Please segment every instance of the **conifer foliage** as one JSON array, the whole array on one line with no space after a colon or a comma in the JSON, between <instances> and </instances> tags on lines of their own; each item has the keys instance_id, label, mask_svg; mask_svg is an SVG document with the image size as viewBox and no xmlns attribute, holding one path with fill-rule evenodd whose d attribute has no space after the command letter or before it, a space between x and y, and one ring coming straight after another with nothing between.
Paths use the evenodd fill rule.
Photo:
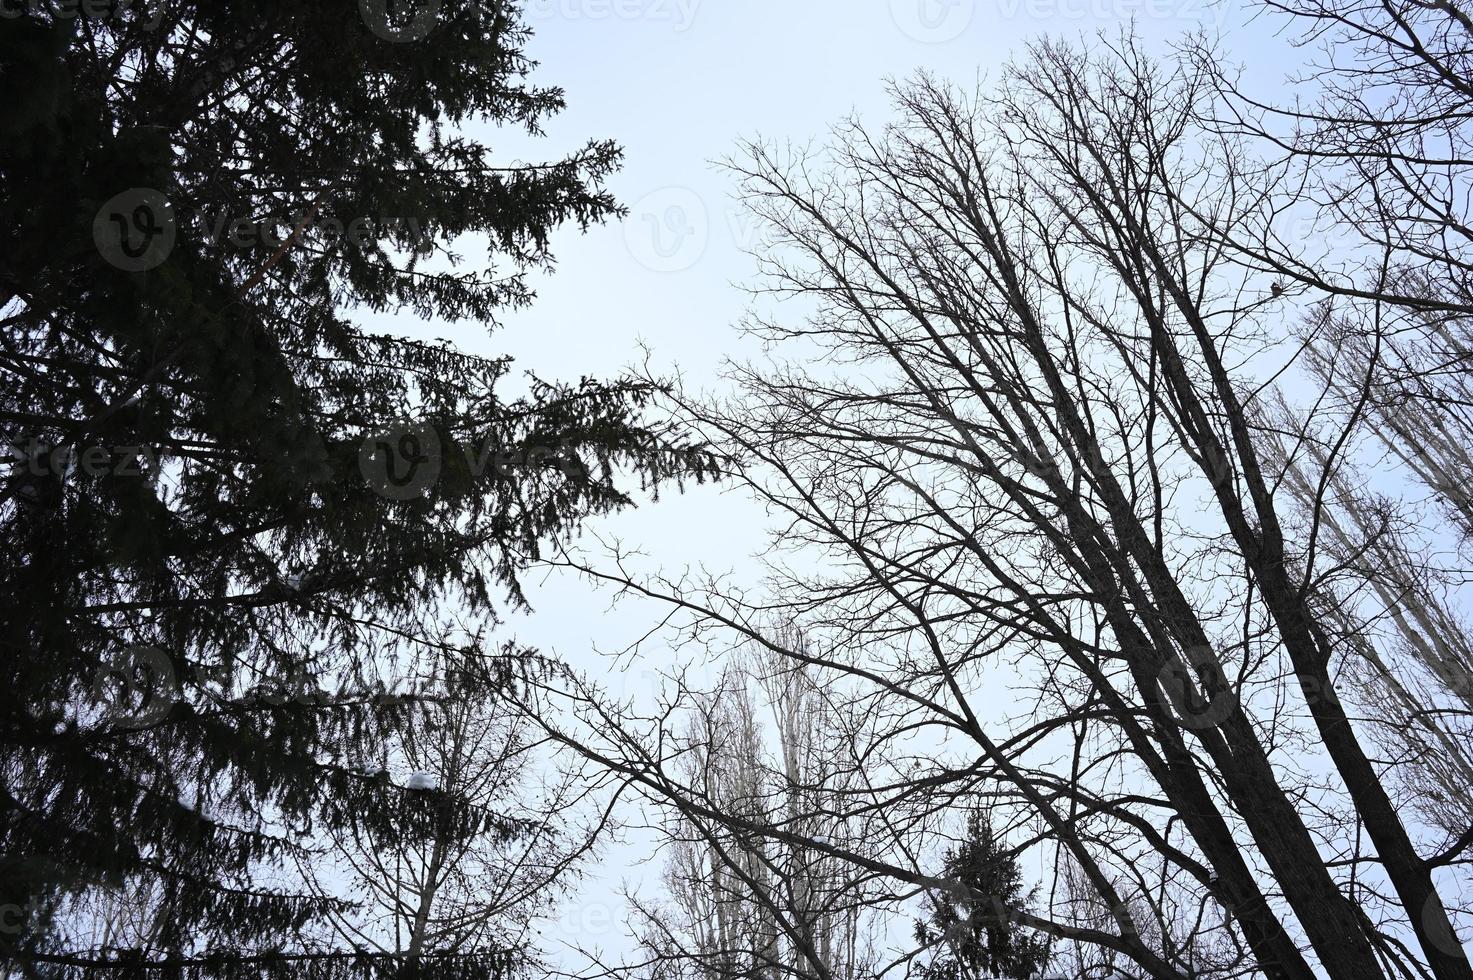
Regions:
<instances>
[{"instance_id":1,"label":"conifer foliage","mask_svg":"<svg viewBox=\"0 0 1473 980\"><path fill-rule=\"evenodd\" d=\"M947 853L943 876L955 885L954 892L932 899L930 922L918 922L914 933L922 948L932 948L931 959L918 971L923 980L965 980L972 977L1028 978L1036 975L1049 963L1049 944L1047 938L1017 927L1013 915L1026 909L1028 897L1023 891L1022 873L1014 857L1000 845L984 815L975 811L968 818L968 837Z\"/></svg>"},{"instance_id":2,"label":"conifer foliage","mask_svg":"<svg viewBox=\"0 0 1473 980\"><path fill-rule=\"evenodd\" d=\"M289 887L278 874L325 827L394 827L406 794L365 760L429 698L494 696L528 667L526 651L484 640L502 601L521 602L516 573L547 541L630 501L617 474L648 482L707 475L708 462L639 420L656 387L627 381L531 382L522 395L505 395L508 361L365 331L353 316L387 309L472 331L532 298L527 276L548 266L551 230L599 222L619 212L601 183L619 161L616 146L600 140L544 165L503 160L478 138L509 128L523 144L563 102L561 91L530 84L526 30L513 7L497 4L266 0L246 4L170 1L24 5L0 27L0 126L0 420L12 455L0 472L0 644L0 950L24 976L496 976L513 964L502 950L476 948L414 961L304 941L335 900ZM126 942L95 943L80 932L78 910L101 894L144 896L151 923ZM482 625L452 631L457 615Z\"/></svg>"}]
</instances>

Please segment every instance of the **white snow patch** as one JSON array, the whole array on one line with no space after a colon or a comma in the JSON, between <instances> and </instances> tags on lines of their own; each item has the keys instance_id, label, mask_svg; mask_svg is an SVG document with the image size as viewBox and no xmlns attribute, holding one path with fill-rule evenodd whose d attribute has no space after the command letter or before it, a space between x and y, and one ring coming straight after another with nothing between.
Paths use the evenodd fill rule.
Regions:
<instances>
[{"instance_id":1,"label":"white snow patch","mask_svg":"<svg viewBox=\"0 0 1473 980\"><path fill-rule=\"evenodd\" d=\"M408 778L406 785L407 789L419 791L434 790L438 788L438 782L433 774L422 772L413 772Z\"/></svg>"}]
</instances>

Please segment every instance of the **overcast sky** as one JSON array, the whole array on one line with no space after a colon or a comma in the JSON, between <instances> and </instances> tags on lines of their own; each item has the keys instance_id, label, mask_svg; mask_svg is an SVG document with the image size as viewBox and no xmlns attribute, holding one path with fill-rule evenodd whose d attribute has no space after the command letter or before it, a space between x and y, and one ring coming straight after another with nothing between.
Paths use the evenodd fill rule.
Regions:
<instances>
[{"instance_id":1,"label":"overcast sky","mask_svg":"<svg viewBox=\"0 0 1473 980\"><path fill-rule=\"evenodd\" d=\"M822 140L830 127L852 113L875 125L890 117L884 81L925 70L964 84L997 76L999 65L1039 36L1086 37L1100 31L1114 34L1134 21L1138 32L1159 49L1198 27L1220 33L1234 58L1265 50L1262 26L1243 26L1244 12L1202 0L529 0L528 19L537 32L529 51L541 64L537 80L566 88L568 107L549 127L547 145L568 150L595 136L613 138L625 149L625 164L610 186L630 211L628 218L581 234L570 229L555 239L558 271L541 282L534 307L509 315L504 328L490 337L478 328L429 324L423 332L448 336L468 350L515 356L520 367L551 378L605 377L640 359L645 344L657 371L679 370L695 385L713 384L722 359L743 349L736 327L747 301L739 285L752 282L753 260L742 250L756 243L758 229L741 207L729 178L716 164L745 136L800 143ZM762 543L759 516L729 494L705 490L674 497L605 525L670 564L694 559L733 568ZM537 632L568 639L600 623L581 588L566 611L546 608ZM1262 80L1277 83L1287 68L1270 66Z\"/></svg>"},{"instance_id":2,"label":"overcast sky","mask_svg":"<svg viewBox=\"0 0 1473 980\"><path fill-rule=\"evenodd\" d=\"M1243 24L1245 13L1201 0L531 0L527 17L537 32L528 52L541 63L536 80L565 88L569 108L549 125L548 152L571 149L594 137L613 138L626 149L625 165L611 187L631 211L626 222L557 237L558 272L539 284L540 298L531 310L514 313L494 337L474 328L397 321L396 330L451 338L467 350L516 356L519 366L550 378L607 377L641 358L640 344L648 345L657 370L679 368L694 384L713 384L721 359L741 349L735 326L746 302L737 284L751 281L752 261L742 250L756 241L727 177L711 163L729 154L742 136L808 143L851 112L876 125L889 117L884 81L926 69L961 84L996 77L999 65L1041 35L1077 38L1134 24L1156 50L1200 27L1220 35L1233 58L1261 60L1251 80L1274 86L1288 69L1262 25ZM764 546L761 512L734 495L708 489L664 499L597 528L639 546L665 568L697 562L756 580L751 554ZM538 611L509 624L517 636L594 670L607 669L593 650L617 651L649 627L650 618L632 609L610 616L607 599L578 582L554 581L531 592ZM615 890L621 881L652 883L657 865L634 866L638 845L613 849L546 938L598 943L613 955L626 948ZM634 670L622 682L636 687L651 683L648 670Z\"/></svg>"}]
</instances>

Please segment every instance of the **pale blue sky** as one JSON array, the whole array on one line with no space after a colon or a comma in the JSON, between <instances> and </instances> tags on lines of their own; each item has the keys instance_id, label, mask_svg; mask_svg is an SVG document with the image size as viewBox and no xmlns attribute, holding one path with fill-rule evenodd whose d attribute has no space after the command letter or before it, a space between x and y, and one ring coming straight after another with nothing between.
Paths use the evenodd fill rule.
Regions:
<instances>
[{"instance_id":1,"label":"pale blue sky","mask_svg":"<svg viewBox=\"0 0 1473 980\"><path fill-rule=\"evenodd\" d=\"M530 0L528 19L537 32L529 52L542 63L537 78L566 88L568 107L548 128L549 144L567 148L594 136L614 138L626 149L625 167L610 183L630 217L582 235L571 229L554 239L559 271L539 285L540 299L531 309L509 316L505 329L488 338L473 328L450 335L467 348L515 355L520 366L547 377L605 376L641 358L640 344L649 345L656 370L678 368L695 384L711 384L720 361L742 348L736 327L747 300L738 285L752 281L753 261L742 249L755 244L758 228L743 212L728 176L715 166L743 137L820 142L830 127L852 112L872 123L888 118L885 80L924 69L964 84L994 76L1009 56L1043 34L1080 38L1102 30L1112 35L1134 20L1139 34L1159 46L1203 26L1222 33L1235 57L1262 47L1261 24L1247 46L1243 10L1209 0ZM661 558L739 564L761 540L746 508L703 490L683 500L673 496L611 525Z\"/></svg>"},{"instance_id":2,"label":"pale blue sky","mask_svg":"<svg viewBox=\"0 0 1473 980\"><path fill-rule=\"evenodd\" d=\"M625 165L611 187L631 211L628 221L556 238L559 272L539 285L541 297L532 309L509 316L504 330L489 338L477 329L394 322L395 329L451 338L468 350L516 356L519 366L550 378L606 377L640 358L639 344L649 345L657 370L677 366L696 384L712 384L720 360L741 348L735 328L746 300L735 284L751 280L752 262L741 250L756 240L727 179L711 162L730 153L741 136L798 141L821 140L829 126L854 111L872 123L888 117L883 80L925 69L960 83L996 76L997 67L1039 35L1078 37L1102 30L1113 34L1133 20L1146 41L1158 46L1204 25L1220 33L1234 57L1265 51L1263 24L1244 28L1245 11L1204 0L530 0L528 19L538 32L529 52L542 63L537 79L567 89L568 109L550 124L548 146L569 150L591 137L612 137L626 149ZM649 553L652 566L702 563L756 581L752 552L763 549L761 513L735 496L704 488L598 525ZM607 601L580 583L561 581L533 590L537 614L510 623L518 637L599 672L605 668L592 649L617 650L648 629L652 619L629 608L610 616ZM545 938L600 945L615 955L626 947L615 889L620 880L653 881L655 866L634 866L638 847L616 848ZM651 682L646 670L613 680L638 690ZM1261 78L1272 86L1284 70L1275 68Z\"/></svg>"},{"instance_id":3,"label":"pale blue sky","mask_svg":"<svg viewBox=\"0 0 1473 980\"><path fill-rule=\"evenodd\" d=\"M549 126L549 144L570 148L593 136L615 138L626 150L625 166L611 184L630 216L582 235L570 229L555 239L559 270L540 284L537 304L508 317L505 329L488 338L471 327L450 336L471 350L513 354L519 366L547 377L605 376L641 358L640 344L648 345L656 371L679 369L691 384L714 385L721 360L744 349L736 327L747 302L739 284L752 282L753 260L742 250L756 244L758 228L743 212L728 176L712 162L730 154L741 137L821 142L830 127L852 112L875 124L890 116L884 81L924 69L965 84L995 76L1008 57L1042 35L1082 38L1100 31L1113 35L1134 20L1138 33L1158 48L1202 26L1220 34L1234 58L1268 50L1263 22L1244 28L1245 9L1204 0L531 0L528 19L537 32L529 51L542 63L537 77L567 89L568 109ZM701 562L716 569L751 570L750 554L764 548L761 515L734 495L706 487L597 525L641 547L666 568ZM518 631L578 661L593 639L616 650L649 625L634 615L616 625L581 584L542 591L537 616ZM1286 69L1275 67L1262 74L1265 84L1276 84Z\"/></svg>"}]
</instances>

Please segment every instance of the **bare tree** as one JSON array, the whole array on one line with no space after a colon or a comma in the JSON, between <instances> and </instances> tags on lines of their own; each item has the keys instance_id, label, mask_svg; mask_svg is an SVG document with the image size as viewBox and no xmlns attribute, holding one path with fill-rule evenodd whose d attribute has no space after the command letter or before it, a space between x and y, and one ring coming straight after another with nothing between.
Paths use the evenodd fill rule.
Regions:
<instances>
[{"instance_id":1,"label":"bare tree","mask_svg":"<svg viewBox=\"0 0 1473 980\"><path fill-rule=\"evenodd\" d=\"M1388 763L1385 767L1444 840L1430 848L1434 867L1452 864L1473 841L1473 798L1468 791L1473 739L1473 638L1453 599L1465 578L1473 524L1470 361L1473 345L1473 22L1462 2L1326 0L1268 0L1264 6L1288 17L1300 46L1315 53L1308 71L1292 85L1293 102L1258 94L1227 74L1204 48L1198 61L1220 96L1202 118L1209 129L1255 146L1283 203L1234 229L1208 223L1219 242L1244 268L1276 277L1275 291L1305 287L1317 300L1297 329L1316 419L1305 419L1286 408L1273 413L1273 427L1288 433L1283 482L1312 529L1310 563L1320 577L1322 608L1338 645L1349 651L1345 676ZM1400 484L1373 490L1370 476L1391 471ZM1462 540L1449 549L1448 530Z\"/></svg>"},{"instance_id":2,"label":"bare tree","mask_svg":"<svg viewBox=\"0 0 1473 980\"><path fill-rule=\"evenodd\" d=\"M798 837L781 840L678 810L671 818L662 902L635 901L642 944L659 974L717 980L794 977L806 980L857 980L878 973L871 921L877 896L873 876L831 854L804 845L805 840L833 841L849 849L864 849L847 814L858 770L847 753L852 743L830 693L806 666L789 664L761 648L727 667L714 690L692 700L681 773L715 809ZM788 641L801 648L804 642L790 631Z\"/></svg>"},{"instance_id":3,"label":"bare tree","mask_svg":"<svg viewBox=\"0 0 1473 980\"><path fill-rule=\"evenodd\" d=\"M1335 467L1325 465L1323 435L1315 437L1296 424L1293 410L1281 403L1275 414L1284 430L1297 433L1302 451L1298 460L1281 459L1284 488L1320 528L1322 614L1338 645L1348 651L1343 676L1388 764L1386 774L1397 781L1428 824L1446 833L1447 846L1460 850L1459 841L1473 829L1473 736L1468 723L1473 697L1473 635L1447 597L1457 589L1452 571L1429 561L1426 523L1405 503L1368 491L1364 474L1347 462ZM1376 428L1378 442L1387 440L1386 429Z\"/></svg>"},{"instance_id":4,"label":"bare tree","mask_svg":"<svg viewBox=\"0 0 1473 980\"><path fill-rule=\"evenodd\" d=\"M1288 434L1265 422L1264 404L1300 350L1283 326L1286 298L1237 245L1299 200L1242 136L1219 127L1220 76L1195 57L1156 63L1127 38L1092 55L1040 43L992 95L968 96L925 77L895 89L899 121L877 134L852 121L821 157L754 144L736 165L747 200L774 231L761 299L787 300L807 314L797 323L761 307L750 327L791 359L732 369L740 393L727 405L685 400L681 408L727 450L750 488L784 519L773 550L804 549L796 562L773 562L770 598L753 602L715 582L673 581L569 558L569 563L635 594L664 598L689 616L684 642L714 642L730 631L847 684L845 711L869 720L855 746L870 846L863 851L772 824L705 794L682 765L664 713L646 720L604 711L577 685L554 691L586 724L555 729L556 736L679 812L769 840L801 844L917 889L956 889L937 869L936 832L946 816L985 797L1022 860L1054 872L1040 911L1014 911L1012 921L1058 938L1063 956L1100 975L1121 965L1156 978L1262 975L1289 978L1473 978L1437 880L1468 842L1447 845L1388 792L1388 765L1369 752L1341 673L1366 658L1362 628L1335 611L1336 556L1323 531L1327 480L1349 453L1358 420L1338 418L1308 472L1311 500L1283 484L1327 414L1314 398ZM802 624L814 647L798 646L760 626L775 614Z\"/></svg>"},{"instance_id":5,"label":"bare tree","mask_svg":"<svg viewBox=\"0 0 1473 980\"><path fill-rule=\"evenodd\" d=\"M383 759L343 761L401 785L402 805L391 821L349 820L341 831L331 833L317 857L299 865L318 893L342 900L331 920L333 930L352 947L431 961L437 956L491 949L514 949L533 957L531 923L550 909L568 872L589 847L589 841L573 831L572 811L583 791L574 781L538 781L543 765L527 724L506 704L493 699L456 697L453 692L426 705L403 732L385 744Z\"/></svg>"},{"instance_id":6,"label":"bare tree","mask_svg":"<svg viewBox=\"0 0 1473 980\"><path fill-rule=\"evenodd\" d=\"M1473 206L1467 191L1473 166L1473 19L1462 0L1264 0L1262 6L1286 18L1299 46L1311 52L1304 73L1291 81L1292 103L1280 99L1281 86L1269 94L1258 93L1227 72L1211 50L1199 50L1199 64L1223 96L1204 114L1211 129L1254 140L1265 162L1294 193L1293 207L1261 215L1226 235L1247 265L1280 277L1281 288L1305 286L1338 299L1377 304L1381 314L1412 311L1432 318L1473 313Z\"/></svg>"}]
</instances>

